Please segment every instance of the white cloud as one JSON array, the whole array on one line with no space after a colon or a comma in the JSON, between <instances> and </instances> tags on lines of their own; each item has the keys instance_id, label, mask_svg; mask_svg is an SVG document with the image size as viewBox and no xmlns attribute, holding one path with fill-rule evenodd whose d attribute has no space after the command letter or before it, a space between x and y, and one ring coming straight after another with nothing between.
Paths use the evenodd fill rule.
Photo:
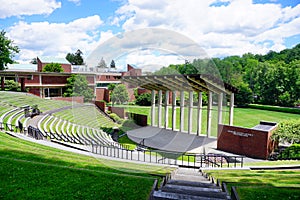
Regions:
<instances>
[{"instance_id":1,"label":"white cloud","mask_svg":"<svg viewBox=\"0 0 300 200\"><path fill-rule=\"evenodd\" d=\"M0 0L0 18L5 18L13 16L17 16L19 17L24 15L28 15L41 14L47 15L51 14L54 10L61 7L61 2L57 2L56 0L29 0L31 1L25 0Z\"/></svg>"},{"instance_id":2,"label":"white cloud","mask_svg":"<svg viewBox=\"0 0 300 200\"><path fill-rule=\"evenodd\" d=\"M18 60L30 60L34 57L39 56L56 56L65 57L67 53L74 52L78 49L85 53L85 57L89 52L89 51L97 46L99 40L100 34L98 29L103 23L103 22L98 15L92 16L75 20L69 23L57 23L41 22L27 23L22 21L9 28L7 33L8 33L9 38L14 38L15 44L19 46L21 51L19 55Z\"/></svg>"},{"instance_id":3,"label":"white cloud","mask_svg":"<svg viewBox=\"0 0 300 200\"><path fill-rule=\"evenodd\" d=\"M230 0L226 1L210 0L179 0L175 1L161 0L157 1L143 0L128 0L128 3L118 9L114 21L116 24L124 21L122 28L126 31L149 27L159 27L179 32L189 37L205 48L208 53L212 56L222 56L238 54L239 55L247 52L258 53L265 53L271 50L281 50L284 46L284 40L288 37L299 34L300 6L282 8L281 4L272 3L254 4L252 0ZM150 2L153 2L152 6Z\"/></svg>"},{"instance_id":4,"label":"white cloud","mask_svg":"<svg viewBox=\"0 0 300 200\"><path fill-rule=\"evenodd\" d=\"M76 5L79 6L81 4L81 0L69 0L67 1L72 2Z\"/></svg>"}]
</instances>

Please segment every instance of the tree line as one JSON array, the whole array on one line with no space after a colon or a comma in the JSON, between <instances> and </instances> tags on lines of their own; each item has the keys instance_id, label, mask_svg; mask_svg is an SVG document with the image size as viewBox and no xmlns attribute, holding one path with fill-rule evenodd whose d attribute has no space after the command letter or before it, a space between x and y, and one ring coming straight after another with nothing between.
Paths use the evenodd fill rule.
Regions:
<instances>
[{"instance_id":1,"label":"tree line","mask_svg":"<svg viewBox=\"0 0 300 200\"><path fill-rule=\"evenodd\" d=\"M241 56L230 56L223 58L201 59L196 59L189 63L174 65L172 64L167 67L164 67L153 73L158 75L173 74L211 74L220 78L225 82L231 84L239 90L235 100L238 105L243 105L253 103L282 106L294 106L300 104L300 43L291 49L286 49L279 52L270 51L268 54L263 55L248 53Z\"/></svg>"}]
</instances>

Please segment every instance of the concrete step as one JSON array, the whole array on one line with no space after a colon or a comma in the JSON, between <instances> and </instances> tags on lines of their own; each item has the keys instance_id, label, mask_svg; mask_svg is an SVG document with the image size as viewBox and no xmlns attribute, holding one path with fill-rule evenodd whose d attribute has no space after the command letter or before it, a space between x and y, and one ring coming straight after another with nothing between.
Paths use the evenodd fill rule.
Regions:
<instances>
[{"instance_id":1,"label":"concrete step","mask_svg":"<svg viewBox=\"0 0 300 200\"><path fill-rule=\"evenodd\" d=\"M154 191L153 198L153 199L158 200L176 199L181 200L224 200L227 198L214 198L206 197L196 196L185 194L181 194L169 192L158 191Z\"/></svg>"},{"instance_id":2,"label":"concrete step","mask_svg":"<svg viewBox=\"0 0 300 200\"><path fill-rule=\"evenodd\" d=\"M175 174L172 178L174 180L181 180L188 181L197 182L210 183L210 181L204 177L200 175L195 175L197 176L193 175L179 174Z\"/></svg>"},{"instance_id":3,"label":"concrete step","mask_svg":"<svg viewBox=\"0 0 300 200\"><path fill-rule=\"evenodd\" d=\"M172 179L168 181L167 184L177 185L188 186L196 187L211 188L220 188L214 184L210 183L212 182L207 183L197 182L188 181L180 180L174 180Z\"/></svg>"},{"instance_id":4,"label":"concrete step","mask_svg":"<svg viewBox=\"0 0 300 200\"><path fill-rule=\"evenodd\" d=\"M204 192L221 192L223 191L219 188L211 188L201 187L189 186L179 185L167 184L163 187L165 188L172 189L187 191Z\"/></svg>"},{"instance_id":5,"label":"concrete step","mask_svg":"<svg viewBox=\"0 0 300 200\"><path fill-rule=\"evenodd\" d=\"M162 192L166 192L182 194L196 196L212 198L216 198L225 199L227 198L227 194L225 192L221 192L221 190L215 191L215 189L211 188L203 188L208 190L203 190L197 189L197 191L194 187L192 188L187 188L190 186L186 186L180 187L181 186L173 187L176 185L172 185L172 186L167 184L162 188L161 189Z\"/></svg>"}]
</instances>

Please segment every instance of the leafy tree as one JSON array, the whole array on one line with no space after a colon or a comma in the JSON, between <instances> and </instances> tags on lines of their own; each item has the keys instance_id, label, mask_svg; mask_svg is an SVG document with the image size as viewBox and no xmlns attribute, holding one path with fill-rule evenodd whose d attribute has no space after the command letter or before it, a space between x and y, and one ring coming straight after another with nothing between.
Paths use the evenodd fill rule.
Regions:
<instances>
[{"instance_id":1,"label":"leafy tree","mask_svg":"<svg viewBox=\"0 0 300 200\"><path fill-rule=\"evenodd\" d=\"M16 46L14 45L12 40L11 40L5 36L6 33L3 29L0 33L0 70L4 70L6 66L8 63L11 64L14 62L12 59L14 57L15 53L19 53L20 50L19 50L18 46Z\"/></svg>"},{"instance_id":2,"label":"leafy tree","mask_svg":"<svg viewBox=\"0 0 300 200\"><path fill-rule=\"evenodd\" d=\"M13 80L5 80L5 90L10 91L21 91L21 89L18 82L17 82Z\"/></svg>"},{"instance_id":3,"label":"leafy tree","mask_svg":"<svg viewBox=\"0 0 300 200\"><path fill-rule=\"evenodd\" d=\"M300 142L300 121L299 119L297 120L287 120L279 123L277 128L272 135L272 138L276 141L280 142L297 143L299 144Z\"/></svg>"},{"instance_id":4,"label":"leafy tree","mask_svg":"<svg viewBox=\"0 0 300 200\"><path fill-rule=\"evenodd\" d=\"M59 63L49 63L44 66L42 71L45 72L62 72L64 71L62 67Z\"/></svg>"},{"instance_id":5,"label":"leafy tree","mask_svg":"<svg viewBox=\"0 0 300 200\"><path fill-rule=\"evenodd\" d=\"M81 50L78 49L74 54L72 53L68 53L66 57L67 60L73 65L83 65L84 63L84 61L82 57L83 53L82 54Z\"/></svg>"},{"instance_id":6,"label":"leafy tree","mask_svg":"<svg viewBox=\"0 0 300 200\"><path fill-rule=\"evenodd\" d=\"M143 94L136 96L136 100L135 103L140 106L150 106L151 104L152 96L151 98L151 93L143 93Z\"/></svg>"},{"instance_id":7,"label":"leafy tree","mask_svg":"<svg viewBox=\"0 0 300 200\"><path fill-rule=\"evenodd\" d=\"M113 88L115 88L117 84L113 83L110 83L108 86L108 90L112 90L111 91L115 89Z\"/></svg>"},{"instance_id":8,"label":"leafy tree","mask_svg":"<svg viewBox=\"0 0 300 200\"><path fill-rule=\"evenodd\" d=\"M33 58L30 62L32 64L37 64L37 58Z\"/></svg>"},{"instance_id":9,"label":"leafy tree","mask_svg":"<svg viewBox=\"0 0 300 200\"><path fill-rule=\"evenodd\" d=\"M112 59L110 66L110 67L115 69L116 68L115 63L114 59L113 61Z\"/></svg>"},{"instance_id":10,"label":"leafy tree","mask_svg":"<svg viewBox=\"0 0 300 200\"><path fill-rule=\"evenodd\" d=\"M114 89L111 94L111 100L113 104L116 103L117 103L121 104L126 102L130 99L129 98L128 92L125 85L123 84L118 84Z\"/></svg>"},{"instance_id":11,"label":"leafy tree","mask_svg":"<svg viewBox=\"0 0 300 200\"><path fill-rule=\"evenodd\" d=\"M99 71L103 70L107 68L107 65L104 59L103 60L103 56L97 66L97 71Z\"/></svg>"},{"instance_id":12,"label":"leafy tree","mask_svg":"<svg viewBox=\"0 0 300 200\"><path fill-rule=\"evenodd\" d=\"M64 93L64 97L82 96L84 97L84 101L88 101L92 100L93 96L93 90L90 88L89 88L87 79L83 76L82 75L78 75L72 74L72 76L67 79L66 89Z\"/></svg>"}]
</instances>

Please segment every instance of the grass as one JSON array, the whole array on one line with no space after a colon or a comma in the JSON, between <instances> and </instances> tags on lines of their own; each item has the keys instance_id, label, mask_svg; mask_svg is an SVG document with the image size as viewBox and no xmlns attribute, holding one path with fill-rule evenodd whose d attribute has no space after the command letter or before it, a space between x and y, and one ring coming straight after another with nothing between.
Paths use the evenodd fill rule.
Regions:
<instances>
[{"instance_id":1,"label":"grass","mask_svg":"<svg viewBox=\"0 0 300 200\"><path fill-rule=\"evenodd\" d=\"M55 113L54 115L61 118L77 124L91 127L95 128L106 127L118 127L119 125L115 123L107 117L99 113L99 111L93 106L85 106L83 107L79 107L65 110Z\"/></svg>"},{"instance_id":2,"label":"grass","mask_svg":"<svg viewBox=\"0 0 300 200\"><path fill-rule=\"evenodd\" d=\"M140 164L140 165L131 163L121 162L99 159L89 156L85 156L60 150L11 137L5 134L0 132L0 199L146 199L148 196L154 181L157 177L152 175L161 175L170 172L171 168L165 168Z\"/></svg>"},{"instance_id":3,"label":"grass","mask_svg":"<svg viewBox=\"0 0 300 200\"><path fill-rule=\"evenodd\" d=\"M274 199L272 200L281 199L295 199L295 200L300 198L300 170L280 170L282 171L272 170L224 170L222 171L218 170L205 171L209 174L223 182L226 182L228 187L236 186L239 197L244 200L261 199Z\"/></svg>"}]
</instances>

